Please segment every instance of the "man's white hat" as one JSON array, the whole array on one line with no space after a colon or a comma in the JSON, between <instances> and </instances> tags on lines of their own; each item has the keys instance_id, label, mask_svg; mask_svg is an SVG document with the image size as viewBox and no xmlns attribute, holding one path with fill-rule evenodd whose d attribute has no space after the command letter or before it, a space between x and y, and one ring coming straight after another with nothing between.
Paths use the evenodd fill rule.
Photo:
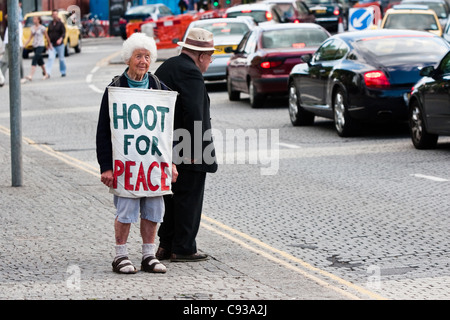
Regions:
<instances>
[{"instance_id":1,"label":"man's white hat","mask_svg":"<svg viewBox=\"0 0 450 320\"><path fill-rule=\"evenodd\" d=\"M214 46L213 35L212 33L204 29L200 28L194 28L190 29L185 41L176 43L180 46L197 51L213 51L215 50Z\"/></svg>"}]
</instances>

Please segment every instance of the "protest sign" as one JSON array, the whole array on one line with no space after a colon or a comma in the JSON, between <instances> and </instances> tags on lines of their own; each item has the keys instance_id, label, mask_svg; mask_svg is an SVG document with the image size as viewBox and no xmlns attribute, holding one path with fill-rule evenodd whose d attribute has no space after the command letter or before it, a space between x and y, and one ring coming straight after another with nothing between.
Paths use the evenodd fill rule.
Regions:
<instances>
[{"instance_id":1,"label":"protest sign","mask_svg":"<svg viewBox=\"0 0 450 320\"><path fill-rule=\"evenodd\" d=\"M159 196L171 193L173 121L177 92L173 91L140 89L116 87L108 87L110 121L113 150L114 182L110 192L116 195L130 198Z\"/></svg>"}]
</instances>

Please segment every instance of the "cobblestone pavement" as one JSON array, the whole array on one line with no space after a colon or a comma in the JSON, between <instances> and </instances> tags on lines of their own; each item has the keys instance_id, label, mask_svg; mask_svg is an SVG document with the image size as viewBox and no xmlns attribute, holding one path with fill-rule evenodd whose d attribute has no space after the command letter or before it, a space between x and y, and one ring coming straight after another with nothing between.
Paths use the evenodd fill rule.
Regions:
<instances>
[{"instance_id":1,"label":"cobblestone pavement","mask_svg":"<svg viewBox=\"0 0 450 320\"><path fill-rule=\"evenodd\" d=\"M212 256L208 261L194 263L175 263L167 262L168 272L162 275L139 272L135 275L119 275L112 272L110 264L113 256L113 209L111 196L101 184L95 173L81 170L75 161L32 142L24 143L23 154L24 185L20 187L11 187L9 136L4 130L0 134L0 161L2 168L0 172L0 223L2 230L0 241L2 263L0 267L0 299L169 299L182 300L213 299L224 300L247 299L350 299L359 296L349 288L337 288L311 274L304 275L264 256L264 249L252 250L219 234L213 223L207 222L201 229L198 240L201 249ZM137 265L140 260L140 240L138 228L133 226L129 241L130 257Z\"/></svg>"}]
</instances>

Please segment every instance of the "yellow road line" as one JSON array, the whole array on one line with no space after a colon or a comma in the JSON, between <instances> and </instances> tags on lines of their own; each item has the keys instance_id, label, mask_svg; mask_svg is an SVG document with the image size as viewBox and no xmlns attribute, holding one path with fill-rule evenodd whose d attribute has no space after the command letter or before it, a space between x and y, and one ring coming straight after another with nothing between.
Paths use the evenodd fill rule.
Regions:
<instances>
[{"instance_id":1,"label":"yellow road line","mask_svg":"<svg viewBox=\"0 0 450 320\"><path fill-rule=\"evenodd\" d=\"M350 299L360 299L360 298L319 278L291 264L290 261L300 265L304 268L336 282L344 286L352 289L373 299L384 300L385 298L371 291L356 285L321 269L317 268L302 260L285 252L272 247L261 241L237 230L203 214L202 219L215 227L202 222L202 227L226 238L258 254L300 274L312 280L321 285L337 292ZM48 146L36 144L33 140L26 138L22 139L32 147L62 161L71 166L100 178L99 170L87 163L57 151ZM0 125L0 132L10 136L10 130ZM288 260L286 261L269 254L268 251L275 253ZM245 242L225 232L229 232L246 240ZM264 249L264 251L250 245L246 242L252 243Z\"/></svg>"},{"instance_id":2,"label":"yellow road line","mask_svg":"<svg viewBox=\"0 0 450 320\"><path fill-rule=\"evenodd\" d=\"M353 289L358 292L368 296L373 299L382 300L387 299L371 291L343 279L323 270L313 266L310 264L300 259L285 252L272 247L261 241L226 225L212 218L202 215L202 219L224 230L235 234L265 249L265 251L254 249L250 249L266 257L270 256L270 259L279 263L289 268L299 272L306 276L307 273L296 267L288 263L273 256L269 255L265 252L270 251L279 255L289 260L302 266L307 269L317 273L345 286ZM238 239L229 235L230 234L218 231L224 236L242 245L244 243ZM308 274L309 279L310 278L321 284L325 284L328 288L330 285L316 277ZM332 288L341 293L341 289L334 287ZM211 230L214 228L207 226ZM246 247L251 248L250 246L246 245Z\"/></svg>"}]
</instances>

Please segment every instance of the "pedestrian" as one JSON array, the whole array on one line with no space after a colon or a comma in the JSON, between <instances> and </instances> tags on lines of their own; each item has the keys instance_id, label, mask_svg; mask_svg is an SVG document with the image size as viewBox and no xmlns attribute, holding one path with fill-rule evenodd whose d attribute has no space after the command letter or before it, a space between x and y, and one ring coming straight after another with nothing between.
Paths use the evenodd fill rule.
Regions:
<instances>
[{"instance_id":1,"label":"pedestrian","mask_svg":"<svg viewBox=\"0 0 450 320\"><path fill-rule=\"evenodd\" d=\"M212 173L217 171L217 164L212 137L207 134L211 132L210 109L210 101L202 75L208 68L212 60L211 56L214 52L213 33L200 28L192 28L187 35L186 41L177 43L182 47L180 55L167 59L154 73L168 86L179 93L175 106L174 125L174 133L180 128L190 133L190 150L181 150L181 153L174 152L173 159L177 166L178 176L176 183L172 184L173 195L164 195L165 205L165 213L163 222L158 232L160 240L157 257L161 259L169 259L174 262L193 261L201 261L207 259L207 255L197 251L196 240L201 218L206 172ZM201 146L202 155L190 151L195 151L197 145ZM209 158L201 156L208 150ZM177 150L177 141L174 141L174 150Z\"/></svg>"},{"instance_id":2,"label":"pedestrian","mask_svg":"<svg viewBox=\"0 0 450 320\"><path fill-rule=\"evenodd\" d=\"M137 198L127 198L114 195L114 202L116 209L116 215L114 223L115 235L115 256L112 264L114 272L127 274L136 273L136 269L128 257L127 241L131 224L138 221L140 211L140 230L143 243L141 269L147 272L166 273L166 268L155 256L156 247L155 240L157 229L157 224L162 221L164 213L164 201L162 196ZM148 37L142 33L135 33L123 42L122 53L123 60L128 66L122 75L115 77L109 86L118 86L128 88L157 89L159 82L162 90L170 90L148 71L151 63L155 62L157 57L156 43L153 38ZM102 98L97 130L96 145L97 157L101 173L101 180L108 188L113 186L113 146L111 140L108 89L107 87ZM176 167L172 166L172 181L176 181Z\"/></svg>"},{"instance_id":3,"label":"pedestrian","mask_svg":"<svg viewBox=\"0 0 450 320\"><path fill-rule=\"evenodd\" d=\"M26 83L26 80L31 81L33 77L36 70L36 66L39 65L42 69L44 79L48 78L43 58L43 54L45 50L45 40L47 40L47 44L49 49L53 49L46 29L42 24L42 20L40 16L33 16L33 25L30 29L31 33L29 39L25 42L23 46L25 47L33 40L32 44L34 51L34 55L32 61L32 65L31 70L29 75L22 79L22 83Z\"/></svg>"},{"instance_id":4,"label":"pedestrian","mask_svg":"<svg viewBox=\"0 0 450 320\"><path fill-rule=\"evenodd\" d=\"M2 59L0 59L0 73L2 73L6 77L6 73L9 66L9 50L8 27L6 27L4 38L4 53ZM20 76L22 80L24 75L23 66L23 61L22 57L23 45L22 41L23 33L23 27L21 22L18 22L19 36L19 46L20 50L18 60L19 58L20 72ZM4 85L4 79L3 82L0 78L0 87ZM7 15L5 15L5 20L7 19Z\"/></svg>"},{"instance_id":5,"label":"pedestrian","mask_svg":"<svg viewBox=\"0 0 450 320\"><path fill-rule=\"evenodd\" d=\"M58 54L60 72L62 77L66 76L65 48L64 41L66 33L66 29L63 23L58 16L58 10L54 9L52 12L52 20L49 25L47 30L49 38L53 48L48 50L48 59L46 64L47 78L51 76L53 64Z\"/></svg>"}]
</instances>

